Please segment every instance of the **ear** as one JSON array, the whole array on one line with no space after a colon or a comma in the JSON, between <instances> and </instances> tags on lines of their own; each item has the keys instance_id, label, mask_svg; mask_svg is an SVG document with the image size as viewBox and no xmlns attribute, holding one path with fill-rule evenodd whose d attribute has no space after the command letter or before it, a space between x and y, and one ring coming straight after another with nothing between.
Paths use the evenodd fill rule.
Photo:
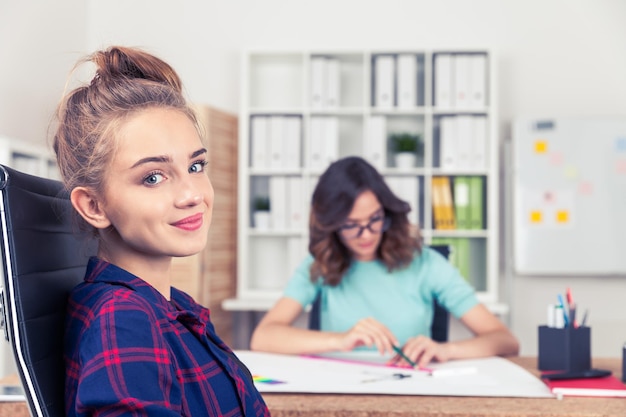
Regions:
<instances>
[{"instance_id":1,"label":"ear","mask_svg":"<svg viewBox=\"0 0 626 417\"><path fill-rule=\"evenodd\" d=\"M76 187L71 191L70 199L73 206L86 222L98 229L103 229L109 227L111 224L106 214L102 209L101 205L95 194L89 189L85 187Z\"/></svg>"}]
</instances>

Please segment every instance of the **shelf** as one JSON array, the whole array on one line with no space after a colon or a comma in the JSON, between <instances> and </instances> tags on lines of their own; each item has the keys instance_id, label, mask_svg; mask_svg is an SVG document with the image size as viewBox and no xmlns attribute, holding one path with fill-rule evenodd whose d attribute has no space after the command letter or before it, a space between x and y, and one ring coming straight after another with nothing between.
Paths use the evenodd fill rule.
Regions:
<instances>
[{"instance_id":1,"label":"shelf","mask_svg":"<svg viewBox=\"0 0 626 417\"><path fill-rule=\"evenodd\" d=\"M333 160L351 155L361 155L375 165L399 196L411 203L410 221L420 224L426 245L435 240L448 239L471 252L470 265L463 267L468 281L476 288L479 299L494 304L498 298L498 171L496 79L493 54L486 50L390 50L373 51L317 50L274 51L268 50L247 51L242 58L242 106L240 123L238 265L237 298L242 300L277 299L294 270L308 251L308 205L318 177ZM455 195L455 184L472 183L472 219L478 226L442 230L433 202L439 188L433 186L433 179L447 177L453 204L460 203L462 195ZM406 133L421 136L422 148L413 167L398 168L388 137L393 133ZM258 197L270 197L275 226L262 231L254 227L252 200ZM297 164L287 167L283 161L277 166L263 163L269 159L253 158L257 151L288 149L297 153ZM449 103L444 101L446 84L440 81L451 76L448 87L459 84L472 100L452 100L459 91L450 89ZM295 117L299 120L298 134L286 134L279 121ZM255 119L264 117L275 122L273 126L251 126ZM297 188L298 197L292 198L289 191L277 195L275 189ZM298 221L292 222L290 207L296 207ZM454 72L455 67L472 69L466 73ZM456 66L445 67L445 61Z\"/></svg>"}]
</instances>

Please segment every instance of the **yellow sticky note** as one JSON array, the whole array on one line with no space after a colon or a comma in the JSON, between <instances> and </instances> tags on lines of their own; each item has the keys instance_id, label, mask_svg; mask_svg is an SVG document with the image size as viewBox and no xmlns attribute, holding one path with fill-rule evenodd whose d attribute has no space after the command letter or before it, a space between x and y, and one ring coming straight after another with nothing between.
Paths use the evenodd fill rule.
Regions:
<instances>
[{"instance_id":1,"label":"yellow sticky note","mask_svg":"<svg viewBox=\"0 0 626 417\"><path fill-rule=\"evenodd\" d=\"M560 210L556 212L556 221L559 223L564 223L568 222L569 218L569 212L566 210Z\"/></svg>"},{"instance_id":2,"label":"yellow sticky note","mask_svg":"<svg viewBox=\"0 0 626 417\"><path fill-rule=\"evenodd\" d=\"M531 223L540 223L542 220L542 212L537 210L533 211L531 211L530 215L530 219Z\"/></svg>"},{"instance_id":3,"label":"yellow sticky note","mask_svg":"<svg viewBox=\"0 0 626 417\"><path fill-rule=\"evenodd\" d=\"M547 152L548 145L546 140L536 140L535 143L535 152L538 153L543 153Z\"/></svg>"}]
</instances>

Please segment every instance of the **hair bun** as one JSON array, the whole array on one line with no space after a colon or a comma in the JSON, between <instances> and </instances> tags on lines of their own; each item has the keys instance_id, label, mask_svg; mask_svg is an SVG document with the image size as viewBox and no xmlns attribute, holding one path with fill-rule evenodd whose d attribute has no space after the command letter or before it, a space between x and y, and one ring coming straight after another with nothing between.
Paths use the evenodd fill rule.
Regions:
<instances>
[{"instance_id":1,"label":"hair bun","mask_svg":"<svg viewBox=\"0 0 626 417\"><path fill-rule=\"evenodd\" d=\"M102 80L108 82L118 79L122 80L139 79L143 79L169 85L179 92L182 92L182 84L179 77L170 65L155 56L135 48L130 48L119 46L113 46L105 50L96 52L91 58L92 62L96 65L96 75L93 81Z\"/></svg>"}]
</instances>

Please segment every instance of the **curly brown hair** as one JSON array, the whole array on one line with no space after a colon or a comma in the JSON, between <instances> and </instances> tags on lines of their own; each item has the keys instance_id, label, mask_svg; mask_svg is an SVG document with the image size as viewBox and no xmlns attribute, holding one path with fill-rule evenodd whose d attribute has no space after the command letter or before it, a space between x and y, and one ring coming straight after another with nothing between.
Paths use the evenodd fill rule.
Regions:
<instances>
[{"instance_id":1,"label":"curly brown hair","mask_svg":"<svg viewBox=\"0 0 626 417\"><path fill-rule=\"evenodd\" d=\"M314 259L310 272L311 281L316 282L320 277L326 285L337 286L352 262L351 252L343 243L337 232L350 213L356 199L365 191L373 192L383 207L385 216L390 219L389 229L385 231L377 251L377 258L386 265L389 271L406 267L422 247L419 230L411 227L406 214L411 210L409 204L397 197L390 189L378 171L363 158L352 156L338 160L331 164L321 176L313 193L309 225L310 233L309 250Z\"/></svg>"}]
</instances>

